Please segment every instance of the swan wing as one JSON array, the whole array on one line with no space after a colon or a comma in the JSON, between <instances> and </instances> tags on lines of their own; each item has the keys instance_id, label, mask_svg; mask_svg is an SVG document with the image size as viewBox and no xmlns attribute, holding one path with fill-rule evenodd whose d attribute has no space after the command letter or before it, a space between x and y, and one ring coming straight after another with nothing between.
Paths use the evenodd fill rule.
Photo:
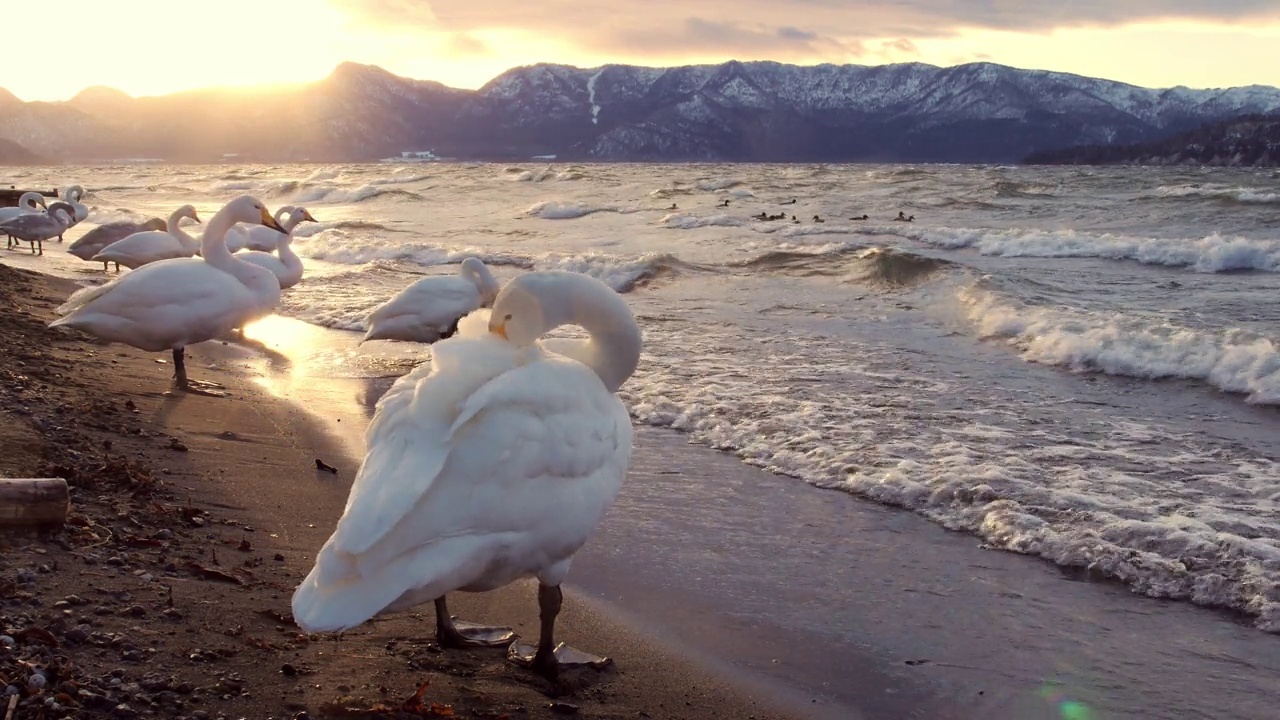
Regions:
<instances>
[{"instance_id":1,"label":"swan wing","mask_svg":"<svg viewBox=\"0 0 1280 720\"><path fill-rule=\"evenodd\" d=\"M180 258L152 263L103 285L81 289L72 295L58 310L62 317L50 323L50 327L65 326L89 329L104 339L126 343L142 349L156 351L209 339L229 330L255 307L246 289L231 276L209 266L200 259Z\"/></svg>"},{"instance_id":2,"label":"swan wing","mask_svg":"<svg viewBox=\"0 0 1280 720\"><path fill-rule=\"evenodd\" d=\"M230 252L236 253L245 248L248 241L247 231L242 226L237 225L228 230L224 237L224 240Z\"/></svg>"},{"instance_id":3,"label":"swan wing","mask_svg":"<svg viewBox=\"0 0 1280 720\"><path fill-rule=\"evenodd\" d=\"M109 245L92 258L92 260L118 262L122 264L144 262L153 262L166 259L187 257L190 255L175 236L163 231L145 231L133 234Z\"/></svg>"},{"instance_id":4,"label":"swan wing","mask_svg":"<svg viewBox=\"0 0 1280 720\"><path fill-rule=\"evenodd\" d=\"M68 252L87 261L107 246L144 229L141 224L125 221L119 221L102 225L92 229L72 243L68 248Z\"/></svg>"},{"instance_id":5,"label":"swan wing","mask_svg":"<svg viewBox=\"0 0 1280 720\"><path fill-rule=\"evenodd\" d=\"M263 226L253 226L248 229L245 245L248 249L265 252L273 252L277 250L279 242L283 235L277 231Z\"/></svg>"},{"instance_id":6,"label":"swan wing","mask_svg":"<svg viewBox=\"0 0 1280 720\"><path fill-rule=\"evenodd\" d=\"M282 261L273 254L260 251L254 250L239 254L236 258L269 270L279 278L287 273L287 269Z\"/></svg>"},{"instance_id":7,"label":"swan wing","mask_svg":"<svg viewBox=\"0 0 1280 720\"><path fill-rule=\"evenodd\" d=\"M462 277L427 277L413 283L367 316L365 323L367 330L365 340L381 339L434 340L446 329L463 316L479 308L481 304L480 295L474 284Z\"/></svg>"},{"instance_id":8,"label":"swan wing","mask_svg":"<svg viewBox=\"0 0 1280 720\"><path fill-rule=\"evenodd\" d=\"M317 557L317 564L294 596L294 614L304 628L331 629L355 626L383 610L415 604L456 589L497 587L570 557L584 543L619 490L631 452L631 426L625 408L584 365L539 354L537 358L497 374L483 384L457 392L460 373L447 370L406 384L382 402L370 432L370 450L335 532ZM497 364L522 362L505 342L483 339L455 339L435 347L472 343L509 348ZM490 368L463 368L479 377L494 370Z\"/></svg>"}]
</instances>

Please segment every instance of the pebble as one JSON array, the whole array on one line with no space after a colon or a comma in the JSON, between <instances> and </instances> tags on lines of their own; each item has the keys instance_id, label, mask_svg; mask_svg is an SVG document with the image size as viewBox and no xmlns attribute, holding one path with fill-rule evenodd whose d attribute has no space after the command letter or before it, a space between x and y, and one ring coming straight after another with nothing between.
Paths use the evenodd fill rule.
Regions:
<instances>
[{"instance_id":1,"label":"pebble","mask_svg":"<svg viewBox=\"0 0 1280 720\"><path fill-rule=\"evenodd\" d=\"M76 627L69 630L65 633L65 637L68 641L76 643L83 643L88 639L89 633L80 627Z\"/></svg>"},{"instance_id":2,"label":"pebble","mask_svg":"<svg viewBox=\"0 0 1280 720\"><path fill-rule=\"evenodd\" d=\"M26 568L19 570L16 577L19 584L31 584L35 582L37 577L36 573Z\"/></svg>"},{"instance_id":3,"label":"pebble","mask_svg":"<svg viewBox=\"0 0 1280 720\"><path fill-rule=\"evenodd\" d=\"M28 687L39 690L45 688L48 683L48 679L42 674L37 672L29 676L27 683Z\"/></svg>"},{"instance_id":4,"label":"pebble","mask_svg":"<svg viewBox=\"0 0 1280 720\"><path fill-rule=\"evenodd\" d=\"M16 641L13 637L6 635L0 635L0 644L6 648L12 648L16 646Z\"/></svg>"},{"instance_id":5,"label":"pebble","mask_svg":"<svg viewBox=\"0 0 1280 720\"><path fill-rule=\"evenodd\" d=\"M122 703L117 705L113 709L113 714L118 717L127 718L137 717L137 712L131 708L128 704Z\"/></svg>"},{"instance_id":6,"label":"pebble","mask_svg":"<svg viewBox=\"0 0 1280 720\"><path fill-rule=\"evenodd\" d=\"M142 605L132 605L125 610L126 614L136 617L142 617L147 614L147 610Z\"/></svg>"}]
</instances>

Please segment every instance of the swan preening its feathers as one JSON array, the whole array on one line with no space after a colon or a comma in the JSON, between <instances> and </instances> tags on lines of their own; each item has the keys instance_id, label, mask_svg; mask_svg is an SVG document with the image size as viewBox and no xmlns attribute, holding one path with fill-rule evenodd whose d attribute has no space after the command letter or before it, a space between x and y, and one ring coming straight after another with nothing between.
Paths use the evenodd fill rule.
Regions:
<instances>
[{"instance_id":1,"label":"swan preening its feathers","mask_svg":"<svg viewBox=\"0 0 1280 720\"><path fill-rule=\"evenodd\" d=\"M199 392L196 385L187 379L184 362L184 346L216 338L237 327L270 313L279 304L280 290L276 276L262 267L235 259L222 241L227 229L236 222L258 222L269 227L280 228L261 202L249 196L240 196L223 207L206 225L201 241L201 258L174 258L151 263L100 286L85 288L73 294L57 311L64 316L50 323L50 327L65 326L80 329L107 341L123 343L148 351L172 350L175 364L175 378L180 389Z\"/></svg>"},{"instance_id":2,"label":"swan preening its feathers","mask_svg":"<svg viewBox=\"0 0 1280 720\"><path fill-rule=\"evenodd\" d=\"M476 258L468 257L462 262L458 276L436 276L420 279L374 310L365 320L366 332L361 342L379 339L398 340L430 343L452 335L460 318L475 310L492 305L499 291L498 283L483 262Z\"/></svg>"},{"instance_id":3,"label":"swan preening its feathers","mask_svg":"<svg viewBox=\"0 0 1280 720\"><path fill-rule=\"evenodd\" d=\"M621 487L631 453L631 426L627 409L613 393L635 370L641 350L641 333L628 306L616 292L590 276L565 272L539 272L520 275L502 288L491 311L480 310L461 320L458 336L432 345L431 362L400 378L380 402L366 435L368 450L336 530L318 554L315 566L293 595L293 616L306 631L336 631L356 626L379 614L435 601L439 642L450 647L484 642L473 630L458 630L449 616L444 596L451 591L489 591L524 577L538 577L542 632L536 652L527 660L535 669L552 676L558 667L552 632L561 601L560 587L575 552L586 542ZM537 341L550 330L565 324L581 325L590 337L559 346L565 354L550 352Z\"/></svg>"}]
</instances>

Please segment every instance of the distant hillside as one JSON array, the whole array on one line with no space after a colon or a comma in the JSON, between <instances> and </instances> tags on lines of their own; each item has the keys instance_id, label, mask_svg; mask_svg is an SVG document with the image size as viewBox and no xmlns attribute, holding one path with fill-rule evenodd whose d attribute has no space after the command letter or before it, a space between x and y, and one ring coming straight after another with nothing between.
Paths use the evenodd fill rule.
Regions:
<instances>
[{"instance_id":1,"label":"distant hillside","mask_svg":"<svg viewBox=\"0 0 1280 720\"><path fill-rule=\"evenodd\" d=\"M0 165L20 165L39 164L43 161L36 155L17 143L0 138Z\"/></svg>"},{"instance_id":2,"label":"distant hillside","mask_svg":"<svg viewBox=\"0 0 1280 720\"><path fill-rule=\"evenodd\" d=\"M1280 165L1280 115L1256 114L1207 124L1156 142L1113 146L1089 145L1032 154L1023 161L1028 164L1083 165L1129 164L1134 165L1194 165L1240 167L1272 167Z\"/></svg>"},{"instance_id":3,"label":"distant hillside","mask_svg":"<svg viewBox=\"0 0 1280 720\"><path fill-rule=\"evenodd\" d=\"M914 162L1012 163L1032 153L1070 146L1142 144L1208 123L1252 113L1280 113L1280 89L1260 86L1205 90L1184 88L1150 89L1102 79L982 63L943 68L924 64L805 66L735 62L662 68L614 65L585 69L549 63L513 68L474 92L400 77L377 67L344 63L327 78L310 84L249 92L211 89L138 99L109 88L90 88L68 102L23 102L0 91L0 136L54 162L90 162L133 157L163 158L170 161L367 161L415 150L433 150L439 157L505 161L552 155L564 161Z\"/></svg>"}]
</instances>

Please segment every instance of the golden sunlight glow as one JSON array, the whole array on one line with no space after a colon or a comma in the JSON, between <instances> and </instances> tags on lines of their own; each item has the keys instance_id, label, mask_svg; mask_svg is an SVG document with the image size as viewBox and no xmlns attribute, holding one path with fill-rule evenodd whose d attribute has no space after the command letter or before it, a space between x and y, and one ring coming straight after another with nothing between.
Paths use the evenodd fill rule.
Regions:
<instances>
[{"instance_id":1,"label":"golden sunlight glow","mask_svg":"<svg viewBox=\"0 0 1280 720\"><path fill-rule=\"evenodd\" d=\"M1047 34L1038 34L969 29L951 38L917 40L921 61L945 66L982 59L1023 68L1054 70L1121 81L1148 87L1169 87L1181 85L1197 88L1229 87L1253 84L1280 85L1280 25L1257 24L1248 26L1168 21L1111 28L1085 28L1059 29Z\"/></svg>"},{"instance_id":2,"label":"golden sunlight glow","mask_svg":"<svg viewBox=\"0 0 1280 720\"><path fill-rule=\"evenodd\" d=\"M35 33L5 32L4 47L8 57L51 58L53 67L24 74L15 72L21 65L13 65L0 84L24 100L67 99L87 86L106 85L136 96L152 95L210 86L292 83L318 79L332 70L343 47L334 40L341 37L344 16L313 0L220 0L215 4L178 3L165 0L61 0L56 7L59 23L34 17L30 20ZM11 15L8 23L22 22Z\"/></svg>"},{"instance_id":3,"label":"golden sunlight glow","mask_svg":"<svg viewBox=\"0 0 1280 720\"><path fill-rule=\"evenodd\" d=\"M377 65L400 75L474 89L514 66L550 61L589 68L610 62L655 65L720 62L731 59L878 64L913 60L945 66L982 59L1017 67L1056 70L1153 86L1219 87L1254 83L1280 86L1280 25L1230 25L1168 21L1112 28L1069 28L1040 34L972 28L933 38L910 38L904 49L900 38L834 37L838 42L869 49L864 56L769 58L769 48L726 56L693 45L676 53L645 56L642 49L612 53L593 42L588 27L555 35L513 28L473 28L464 33L449 32L424 11L422 23L387 24L356 14L355 5L345 0L222 0L198 5L167 0L63 0L57 6L61 24L31 19L33 32L6 32L4 48L9 57L52 58L54 65L25 73L8 72L0 85L26 100L65 100L86 87L104 84L138 97L213 86L258 86L301 83L321 79L343 60Z\"/></svg>"}]
</instances>

